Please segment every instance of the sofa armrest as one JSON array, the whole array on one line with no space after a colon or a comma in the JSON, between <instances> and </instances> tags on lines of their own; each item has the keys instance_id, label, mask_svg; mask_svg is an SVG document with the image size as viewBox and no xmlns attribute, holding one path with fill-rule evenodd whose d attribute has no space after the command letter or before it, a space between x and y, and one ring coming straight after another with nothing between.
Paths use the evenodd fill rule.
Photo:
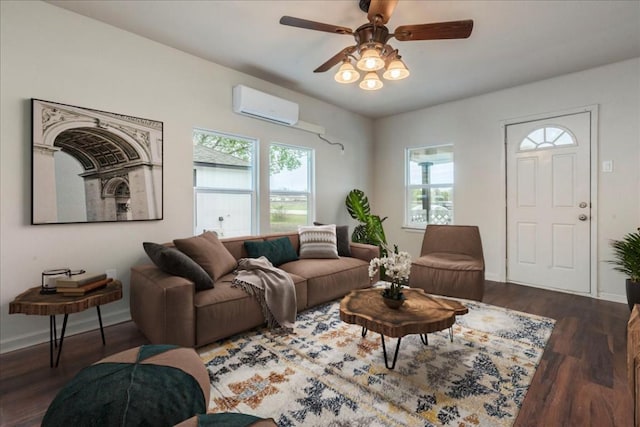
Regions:
<instances>
[{"instance_id":1,"label":"sofa armrest","mask_svg":"<svg viewBox=\"0 0 640 427\"><path fill-rule=\"evenodd\" d=\"M374 245L350 242L351 257L356 258L369 262L374 258L380 256L380 252L379 247Z\"/></svg>"},{"instance_id":2,"label":"sofa armrest","mask_svg":"<svg viewBox=\"0 0 640 427\"><path fill-rule=\"evenodd\" d=\"M151 343L156 344L172 344L187 347L194 347L196 334L194 298L195 286L193 282L184 278L167 274L152 264L135 266L131 268L130 310L132 319Z\"/></svg>"}]
</instances>

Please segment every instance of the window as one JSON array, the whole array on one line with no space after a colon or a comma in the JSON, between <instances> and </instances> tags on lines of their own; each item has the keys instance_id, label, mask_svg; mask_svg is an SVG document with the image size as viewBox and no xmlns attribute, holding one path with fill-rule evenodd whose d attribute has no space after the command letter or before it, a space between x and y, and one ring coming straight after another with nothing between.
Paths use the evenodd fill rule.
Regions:
<instances>
[{"instance_id":1,"label":"window","mask_svg":"<svg viewBox=\"0 0 640 427\"><path fill-rule=\"evenodd\" d=\"M566 146L577 145L576 141L572 134L567 130L557 127L545 127L536 129L527 135L522 141L520 145L520 151L525 151Z\"/></svg>"},{"instance_id":2,"label":"window","mask_svg":"<svg viewBox=\"0 0 640 427\"><path fill-rule=\"evenodd\" d=\"M203 130L195 129L193 135L193 162L195 205L195 235L207 230L217 232L220 237L228 237L257 234L256 155L257 141L252 139Z\"/></svg>"},{"instance_id":3,"label":"window","mask_svg":"<svg viewBox=\"0 0 640 427\"><path fill-rule=\"evenodd\" d=\"M306 148L273 143L270 147L269 166L270 188L270 224L271 232L283 232L297 230L297 225L308 225L313 215L314 208L313 185L313 150Z\"/></svg>"},{"instance_id":4,"label":"window","mask_svg":"<svg viewBox=\"0 0 640 427\"><path fill-rule=\"evenodd\" d=\"M446 146L414 148L407 149L406 154L406 225L410 227L423 228L428 224L452 224L454 208L453 203L454 175L453 145Z\"/></svg>"}]
</instances>

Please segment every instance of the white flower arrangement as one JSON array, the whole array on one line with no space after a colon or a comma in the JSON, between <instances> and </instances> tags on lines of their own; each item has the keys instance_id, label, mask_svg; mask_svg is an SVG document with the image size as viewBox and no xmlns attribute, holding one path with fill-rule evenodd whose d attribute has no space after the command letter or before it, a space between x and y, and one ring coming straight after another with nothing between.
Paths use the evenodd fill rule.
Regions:
<instances>
[{"instance_id":1,"label":"white flower arrangement","mask_svg":"<svg viewBox=\"0 0 640 427\"><path fill-rule=\"evenodd\" d=\"M385 276L391 280L391 284L384 294L397 298L401 291L403 285L407 283L410 275L411 267L411 257L409 253L404 251L398 251L395 245L393 252L388 246L382 245L388 255L370 260L368 271L370 279L383 267Z\"/></svg>"}]
</instances>

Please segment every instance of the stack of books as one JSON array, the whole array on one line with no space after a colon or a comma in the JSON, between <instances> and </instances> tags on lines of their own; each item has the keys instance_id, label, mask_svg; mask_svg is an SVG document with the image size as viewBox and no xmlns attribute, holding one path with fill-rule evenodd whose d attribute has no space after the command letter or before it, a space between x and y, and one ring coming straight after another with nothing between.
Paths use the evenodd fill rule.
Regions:
<instances>
[{"instance_id":1,"label":"stack of books","mask_svg":"<svg viewBox=\"0 0 640 427\"><path fill-rule=\"evenodd\" d=\"M57 293L67 296L80 296L92 291L94 291L105 287L114 279L110 278L107 278L105 273L84 273L68 277L56 279L56 289Z\"/></svg>"}]
</instances>

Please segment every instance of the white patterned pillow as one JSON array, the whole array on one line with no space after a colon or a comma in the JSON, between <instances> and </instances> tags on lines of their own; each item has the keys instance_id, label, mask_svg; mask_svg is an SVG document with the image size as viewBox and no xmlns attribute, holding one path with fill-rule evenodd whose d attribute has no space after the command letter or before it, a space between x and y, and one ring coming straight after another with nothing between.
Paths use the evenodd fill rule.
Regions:
<instances>
[{"instance_id":1,"label":"white patterned pillow","mask_svg":"<svg viewBox=\"0 0 640 427\"><path fill-rule=\"evenodd\" d=\"M298 228L300 243L299 259L310 258L339 258L337 250L336 228L335 223L331 225L317 226L299 226Z\"/></svg>"}]
</instances>

